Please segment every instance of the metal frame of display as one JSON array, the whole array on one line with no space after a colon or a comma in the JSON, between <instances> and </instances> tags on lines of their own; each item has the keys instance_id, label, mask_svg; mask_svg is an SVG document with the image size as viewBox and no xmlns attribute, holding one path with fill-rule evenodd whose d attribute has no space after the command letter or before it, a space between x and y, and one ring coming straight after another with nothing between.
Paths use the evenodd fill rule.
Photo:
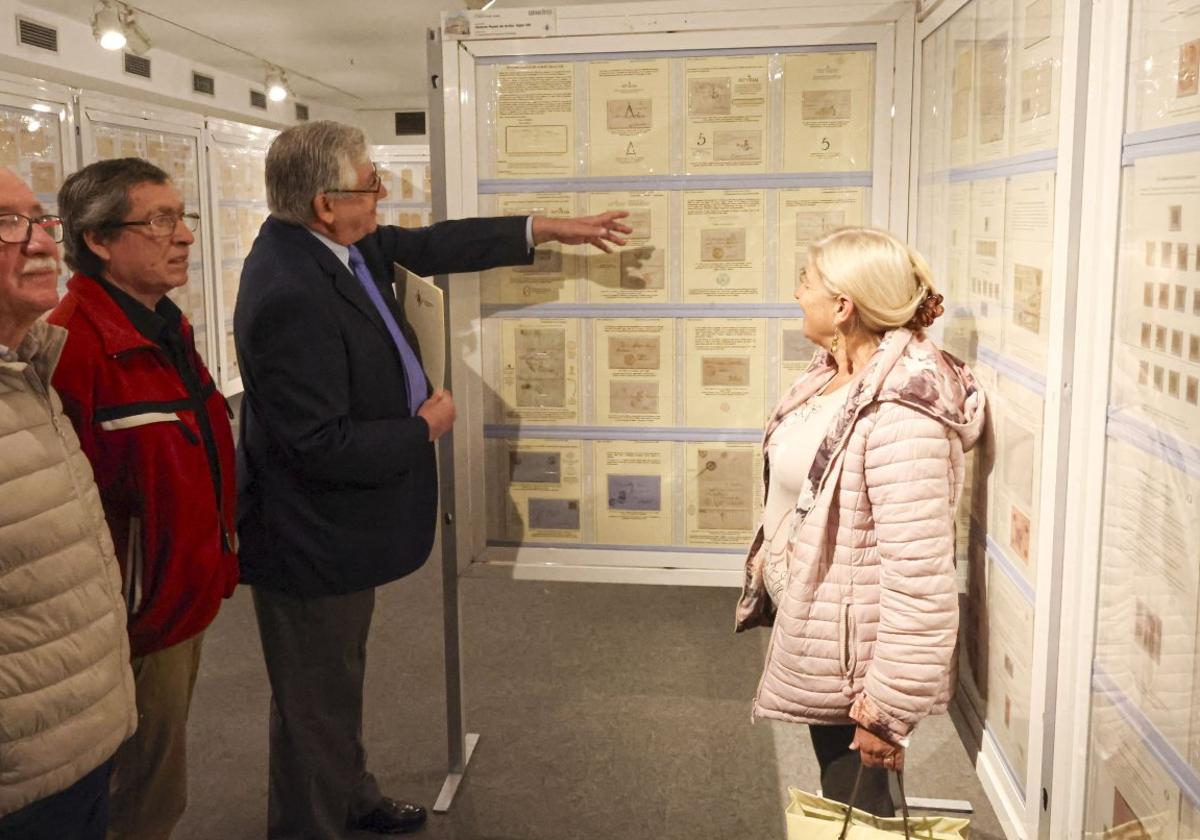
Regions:
<instances>
[{"instance_id":1,"label":"metal frame of display","mask_svg":"<svg viewBox=\"0 0 1200 840\"><path fill-rule=\"evenodd\" d=\"M910 150L912 67L908 47L914 36L915 12L908 2L870 2L823 5L782 0L759 0L753 8L730 11L723 0L693 0L689 2L646 3L558 8L557 33L554 37L443 42L438 33L430 32L429 63L433 87L432 136L443 138L431 151L436 179L445 186L434 198L435 219L477 216L481 191L478 173L475 73L476 61L511 57L582 56L623 57L631 53L668 57L681 51L771 50L795 45L873 45L875 49L875 101L870 222L903 230L907 224L908 163ZM441 486L441 535L449 772L433 810L449 809L480 736L467 733L462 697L461 616L457 579L475 560L499 553L503 561L476 565L507 576L567 580L737 585L741 573L704 552L618 550L625 560L607 567L561 562L570 549L499 549L487 547L485 496L478 477L484 473L484 420L482 411L481 306L477 275L455 281L447 313L448 381L468 383L458 390L465 457L455 458L455 434L446 435L440 444ZM454 335L474 335L474 349L468 353L450 352ZM780 17L803 9L806 25L780 27ZM446 276L436 280L448 292Z\"/></svg>"},{"instance_id":2,"label":"metal frame of display","mask_svg":"<svg viewBox=\"0 0 1200 840\"><path fill-rule=\"evenodd\" d=\"M1059 626L1078 626L1059 611L1067 582L1063 580L1067 528L1062 525L1075 498L1067 492L1072 420L1082 408L1073 398L1078 335L1067 326L1076 324L1080 222L1083 209L1083 178L1090 4L1063 2L1057 153L1022 154L996 161L949 169L949 181L970 181L1051 170L1055 172L1054 228L1046 369L1040 377L1015 361L1010 365L998 351L988 361L1001 372L1044 392L1042 450L1036 552L1038 562L1032 591L1026 591L1035 619L1030 677L1029 738L1024 790L1010 771L1008 760L983 721L977 719L964 700L957 701L960 727L978 746L977 772L1009 838L1078 836L1052 833L1050 819L1055 762L1065 757L1052 748L1057 743L1056 708L1071 709L1058 704ZM923 41L974 0L951 0L935 7L919 24L913 56L917 83L913 114L920 114L922 45ZM913 143L910 239L916 235L921 143ZM989 542L987 554L1004 573L1015 573L1002 550ZM919 134L919 122L914 121L914 135Z\"/></svg>"},{"instance_id":3,"label":"metal frame of display","mask_svg":"<svg viewBox=\"0 0 1200 840\"><path fill-rule=\"evenodd\" d=\"M214 238L212 229L214 217L210 197L208 158L205 142L204 117L200 114L87 91L82 91L78 97L80 140L80 162L85 165L99 160L93 156L95 123L173 134L193 139L197 152L196 169L198 201L202 224L210 228L206 235L210 239ZM203 357L210 368L216 365L218 332L216 299L218 295L210 248L197 248L203 259L200 278L202 282L206 323Z\"/></svg>"},{"instance_id":4,"label":"metal frame of display","mask_svg":"<svg viewBox=\"0 0 1200 840\"><path fill-rule=\"evenodd\" d=\"M875 49L875 113L869 219L872 224L903 230L907 224L907 195L910 130L911 57L909 47L916 22L912 4L901 2L866 2L832 6L770 0L736 12L713 0L698 3L626 4L557 8L557 34L551 37L447 42L434 58L444 108L447 218L467 217L479 213L479 196L498 187L495 181L479 183L477 157L475 67L507 57L523 59L570 56L582 58L667 57L700 51L713 55L750 50L766 52L791 47L869 46ZM460 393L460 454L454 463L460 571L477 560L474 572L540 579L739 585L742 560L740 553L670 548L660 551L634 547L610 551L535 546L508 547L487 544L484 487L469 477L481 474L485 463L481 349L477 345L471 353L451 355ZM452 333L460 335L477 333L482 310L478 283L464 277L456 280L450 306ZM748 186L770 188L773 175L728 176ZM671 176L665 179L706 187L704 176ZM596 179L573 178L553 181L558 191ZM796 21L801 9L806 25L780 25L781 20ZM796 317L784 307L773 312L772 317ZM830 174L808 179L828 186ZM653 184L654 178L636 179L641 189ZM511 190L525 182L504 182ZM594 316L602 307L589 307Z\"/></svg>"}]
</instances>

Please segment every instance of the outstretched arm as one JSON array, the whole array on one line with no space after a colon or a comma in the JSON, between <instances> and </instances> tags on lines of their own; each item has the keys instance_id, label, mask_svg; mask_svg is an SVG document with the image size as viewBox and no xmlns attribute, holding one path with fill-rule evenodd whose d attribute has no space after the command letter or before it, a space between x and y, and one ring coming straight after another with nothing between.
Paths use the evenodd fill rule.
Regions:
<instances>
[{"instance_id":1,"label":"outstretched arm","mask_svg":"<svg viewBox=\"0 0 1200 840\"><path fill-rule=\"evenodd\" d=\"M620 246L625 245L627 241L624 236L632 233L632 229L620 221L628 216L628 211L609 211L604 213L589 216L558 219L534 215L532 223L533 244L536 245L551 241L555 241L568 245L590 244L607 253L611 253L610 243Z\"/></svg>"}]
</instances>

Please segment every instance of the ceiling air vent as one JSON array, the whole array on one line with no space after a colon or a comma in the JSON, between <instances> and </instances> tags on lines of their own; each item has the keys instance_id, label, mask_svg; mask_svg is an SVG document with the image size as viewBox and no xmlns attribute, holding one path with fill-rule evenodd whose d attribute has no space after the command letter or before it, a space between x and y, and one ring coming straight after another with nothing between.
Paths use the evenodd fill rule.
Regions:
<instances>
[{"instance_id":1,"label":"ceiling air vent","mask_svg":"<svg viewBox=\"0 0 1200 840\"><path fill-rule=\"evenodd\" d=\"M397 136L407 136L424 135L426 131L426 116L424 111L407 111L405 112L395 112L395 132Z\"/></svg>"},{"instance_id":2,"label":"ceiling air vent","mask_svg":"<svg viewBox=\"0 0 1200 840\"><path fill-rule=\"evenodd\" d=\"M295 103L295 119L298 121L309 121L309 109L307 105L298 103Z\"/></svg>"},{"instance_id":3,"label":"ceiling air vent","mask_svg":"<svg viewBox=\"0 0 1200 840\"><path fill-rule=\"evenodd\" d=\"M21 44L53 52L58 52L58 34L55 28L18 16L17 18L18 40Z\"/></svg>"},{"instance_id":4,"label":"ceiling air vent","mask_svg":"<svg viewBox=\"0 0 1200 840\"><path fill-rule=\"evenodd\" d=\"M192 76L193 91L199 93L211 96L215 95L215 81L213 77L209 76L193 71Z\"/></svg>"},{"instance_id":5,"label":"ceiling air vent","mask_svg":"<svg viewBox=\"0 0 1200 840\"><path fill-rule=\"evenodd\" d=\"M253 107L265 110L267 107L267 100L266 95L263 91L250 90L250 105Z\"/></svg>"},{"instance_id":6,"label":"ceiling air vent","mask_svg":"<svg viewBox=\"0 0 1200 840\"><path fill-rule=\"evenodd\" d=\"M150 59L127 52L124 55L124 69L126 73L149 79L151 78L151 63Z\"/></svg>"}]
</instances>

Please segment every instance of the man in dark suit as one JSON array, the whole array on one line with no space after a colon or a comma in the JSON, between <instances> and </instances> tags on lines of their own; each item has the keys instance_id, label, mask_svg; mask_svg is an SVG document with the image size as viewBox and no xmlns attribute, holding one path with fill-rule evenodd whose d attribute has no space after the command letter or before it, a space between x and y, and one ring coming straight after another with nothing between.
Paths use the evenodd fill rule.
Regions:
<instances>
[{"instance_id":1,"label":"man in dark suit","mask_svg":"<svg viewBox=\"0 0 1200 840\"><path fill-rule=\"evenodd\" d=\"M266 182L270 213L244 265L233 327L245 390L239 446L239 528L242 581L251 586L272 691L268 819L271 840L338 838L355 829L397 834L421 828L425 809L385 798L366 767L361 731L365 651L376 586L400 578L426 562L434 537L438 490L434 442L452 427L456 411L449 391L431 393L418 359L419 349L389 286L393 261L422 276L532 263L534 245L553 240L568 244L623 244L622 211L575 219L505 218L452 221L417 230L376 225L376 201L386 195L358 129L326 121L293 126L275 139L266 159Z\"/></svg>"}]
</instances>

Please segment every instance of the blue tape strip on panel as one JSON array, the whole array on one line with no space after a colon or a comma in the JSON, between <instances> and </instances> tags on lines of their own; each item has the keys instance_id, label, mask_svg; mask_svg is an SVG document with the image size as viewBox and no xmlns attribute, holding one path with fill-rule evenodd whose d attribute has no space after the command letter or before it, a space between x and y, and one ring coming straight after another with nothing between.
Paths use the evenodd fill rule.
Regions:
<instances>
[{"instance_id":1,"label":"blue tape strip on panel","mask_svg":"<svg viewBox=\"0 0 1200 840\"><path fill-rule=\"evenodd\" d=\"M1019 591L1022 596L1031 606L1035 605L1036 595L1032 586L1014 562L1009 558L1004 550L988 535L986 539L987 552Z\"/></svg>"},{"instance_id":2,"label":"blue tape strip on panel","mask_svg":"<svg viewBox=\"0 0 1200 840\"><path fill-rule=\"evenodd\" d=\"M679 553L683 552L699 554L729 556L745 556L745 548L724 548L685 546L680 545L664 546L625 544L591 544L540 542L525 542L488 539L487 545L500 548L549 549L568 549L574 551L642 551L662 553ZM627 566L610 566L614 569L631 568Z\"/></svg>"},{"instance_id":3,"label":"blue tape strip on panel","mask_svg":"<svg viewBox=\"0 0 1200 840\"><path fill-rule=\"evenodd\" d=\"M1100 663L1096 660L1093 664L1092 686L1095 690L1105 696L1114 705L1125 720L1140 736L1143 743L1184 794L1194 806L1200 808L1200 777L1167 741L1138 707L1130 701Z\"/></svg>"},{"instance_id":4,"label":"blue tape strip on panel","mask_svg":"<svg viewBox=\"0 0 1200 840\"><path fill-rule=\"evenodd\" d=\"M1200 448L1179 440L1166 432L1130 415L1121 409L1109 406L1107 432L1109 437L1129 444L1195 478L1200 478Z\"/></svg>"},{"instance_id":5,"label":"blue tape strip on panel","mask_svg":"<svg viewBox=\"0 0 1200 840\"><path fill-rule=\"evenodd\" d=\"M1057 165L1057 150L1047 150L991 162L947 170L947 177L950 182L967 182L1000 178L1036 172L1053 171Z\"/></svg>"},{"instance_id":6,"label":"blue tape strip on panel","mask_svg":"<svg viewBox=\"0 0 1200 840\"><path fill-rule=\"evenodd\" d=\"M1200 151L1200 122L1188 123L1126 134L1123 139L1122 164L1129 165L1142 158Z\"/></svg>"},{"instance_id":7,"label":"blue tape strip on panel","mask_svg":"<svg viewBox=\"0 0 1200 840\"><path fill-rule=\"evenodd\" d=\"M1044 398L1046 393L1046 382L1043 376L1020 363L983 345L978 345L977 355L980 361L992 367L1008 378L1013 380Z\"/></svg>"},{"instance_id":8,"label":"blue tape strip on panel","mask_svg":"<svg viewBox=\"0 0 1200 840\"><path fill-rule=\"evenodd\" d=\"M568 426L494 425L484 426L484 438L510 439L597 440L612 440L682 442L762 442L762 432L758 429L739 430L686 428L678 427L650 429L627 427Z\"/></svg>"},{"instance_id":9,"label":"blue tape strip on panel","mask_svg":"<svg viewBox=\"0 0 1200 840\"><path fill-rule=\"evenodd\" d=\"M670 175L639 177L583 177L552 179L489 179L479 181L477 190L479 195L551 192L589 193L594 192L643 192L652 191L776 189L807 187L872 187L872 173L868 171L835 173L750 174L738 176L707 175L703 176Z\"/></svg>"},{"instance_id":10,"label":"blue tape strip on panel","mask_svg":"<svg viewBox=\"0 0 1200 840\"><path fill-rule=\"evenodd\" d=\"M795 304L601 304L544 304L536 305L492 304L481 306L483 317L508 319L525 318L789 318L802 318L801 312Z\"/></svg>"},{"instance_id":11,"label":"blue tape strip on panel","mask_svg":"<svg viewBox=\"0 0 1200 840\"><path fill-rule=\"evenodd\" d=\"M662 50L630 52L614 52L487 56L475 57L476 66L503 64L520 64L554 62L571 62L662 58L780 54L828 52L876 51L876 44L837 44L776 47L755 47L720 49Z\"/></svg>"}]
</instances>

